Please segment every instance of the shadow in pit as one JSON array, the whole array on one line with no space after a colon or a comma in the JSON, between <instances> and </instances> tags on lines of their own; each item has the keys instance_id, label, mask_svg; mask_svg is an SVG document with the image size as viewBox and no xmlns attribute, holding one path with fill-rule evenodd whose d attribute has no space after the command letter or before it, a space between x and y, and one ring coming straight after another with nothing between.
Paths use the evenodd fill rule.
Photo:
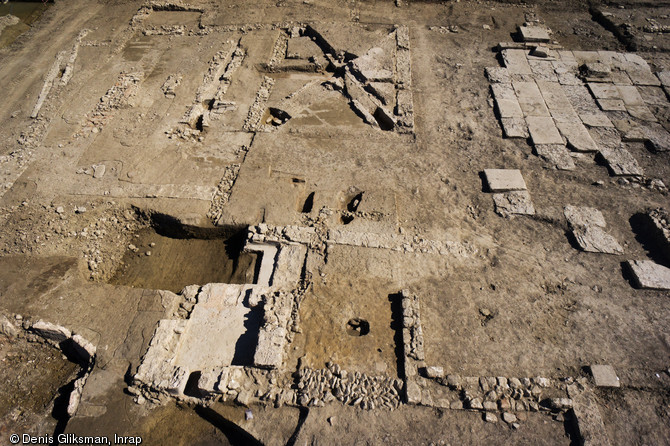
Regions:
<instances>
[{"instance_id":1,"label":"shadow in pit","mask_svg":"<svg viewBox=\"0 0 670 446\"><path fill-rule=\"evenodd\" d=\"M650 259L659 264L670 267L670 252L667 253L663 252L662 246L664 246L663 235L659 234L657 229L650 220L650 217L644 213L636 213L629 219L629 223L635 235L636 239L644 249Z\"/></svg>"},{"instance_id":2,"label":"shadow in pit","mask_svg":"<svg viewBox=\"0 0 670 446\"><path fill-rule=\"evenodd\" d=\"M201 406L196 406L195 411L200 417L211 424L224 434L232 446L263 446L263 443L258 440L248 432L236 424L225 418L212 409Z\"/></svg>"},{"instance_id":3,"label":"shadow in pit","mask_svg":"<svg viewBox=\"0 0 670 446\"><path fill-rule=\"evenodd\" d=\"M394 332L394 348L396 359L397 372L400 379L405 379L404 360L403 322L402 299L402 295L399 293L388 294L388 297L391 308L391 322L390 327Z\"/></svg>"},{"instance_id":4,"label":"shadow in pit","mask_svg":"<svg viewBox=\"0 0 670 446\"><path fill-rule=\"evenodd\" d=\"M245 315L244 326L246 330L238 339L235 346L235 350L231 365L244 366L253 365L254 355L258 342L259 332L264 320L264 314L262 310L254 308ZM248 295L245 299L247 299L244 306L248 306Z\"/></svg>"},{"instance_id":5,"label":"shadow in pit","mask_svg":"<svg viewBox=\"0 0 670 446\"><path fill-rule=\"evenodd\" d=\"M578 446L583 444L583 440L579 432L577 421L573 410L570 410L564 414L564 429L567 436L570 440L570 446Z\"/></svg>"},{"instance_id":6,"label":"shadow in pit","mask_svg":"<svg viewBox=\"0 0 670 446\"><path fill-rule=\"evenodd\" d=\"M640 287L629 265L625 262L620 262L620 265L622 276L630 285L631 287L639 289Z\"/></svg>"}]
</instances>

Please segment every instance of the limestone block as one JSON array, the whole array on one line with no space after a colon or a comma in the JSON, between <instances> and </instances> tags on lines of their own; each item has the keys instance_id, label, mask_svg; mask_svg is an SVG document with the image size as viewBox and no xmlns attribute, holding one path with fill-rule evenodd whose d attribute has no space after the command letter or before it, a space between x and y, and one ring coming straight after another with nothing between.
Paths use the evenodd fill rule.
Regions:
<instances>
[{"instance_id":1,"label":"limestone block","mask_svg":"<svg viewBox=\"0 0 670 446\"><path fill-rule=\"evenodd\" d=\"M512 169L485 169L484 174L486 179L488 190L491 192L503 192L519 190L526 190L527 188L520 170Z\"/></svg>"},{"instance_id":2,"label":"limestone block","mask_svg":"<svg viewBox=\"0 0 670 446\"><path fill-rule=\"evenodd\" d=\"M670 290L670 269L664 266L648 260L633 260L627 261L627 265L631 272L637 287L645 289Z\"/></svg>"},{"instance_id":3,"label":"limestone block","mask_svg":"<svg viewBox=\"0 0 670 446\"><path fill-rule=\"evenodd\" d=\"M595 385L599 387L620 387L620 382L612 366L608 365L591 365L590 370L594 380Z\"/></svg>"}]
</instances>

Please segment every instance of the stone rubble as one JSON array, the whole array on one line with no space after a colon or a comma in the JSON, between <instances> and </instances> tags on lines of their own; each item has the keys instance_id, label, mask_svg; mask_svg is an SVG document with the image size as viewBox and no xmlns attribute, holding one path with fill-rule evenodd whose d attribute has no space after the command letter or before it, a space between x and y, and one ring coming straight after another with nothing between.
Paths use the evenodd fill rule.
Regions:
<instances>
[{"instance_id":1,"label":"stone rubble","mask_svg":"<svg viewBox=\"0 0 670 446\"><path fill-rule=\"evenodd\" d=\"M298 378L298 405L320 407L332 402L338 401L345 405L360 407L364 410L386 409L391 410L398 408L401 402L400 397L403 387L403 380L382 376L371 376L358 372L352 372L342 369L338 364L328 363L324 369L316 369L302 368L297 372Z\"/></svg>"}]
</instances>

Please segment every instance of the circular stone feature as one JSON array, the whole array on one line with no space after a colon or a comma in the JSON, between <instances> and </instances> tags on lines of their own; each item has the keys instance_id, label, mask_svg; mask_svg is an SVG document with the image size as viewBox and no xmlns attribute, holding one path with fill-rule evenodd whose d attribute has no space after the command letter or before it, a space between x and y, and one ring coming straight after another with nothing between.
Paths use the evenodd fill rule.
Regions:
<instances>
[{"instance_id":1,"label":"circular stone feature","mask_svg":"<svg viewBox=\"0 0 670 446\"><path fill-rule=\"evenodd\" d=\"M369 322L363 319L357 318L353 318L348 321L346 325L347 333L351 336L363 336L368 334L370 330L370 326Z\"/></svg>"}]
</instances>

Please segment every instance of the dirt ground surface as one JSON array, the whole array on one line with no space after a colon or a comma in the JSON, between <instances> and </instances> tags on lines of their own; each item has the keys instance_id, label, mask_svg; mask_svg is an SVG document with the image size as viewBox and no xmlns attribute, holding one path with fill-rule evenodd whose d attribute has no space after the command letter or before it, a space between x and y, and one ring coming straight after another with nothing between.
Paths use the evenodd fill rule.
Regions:
<instances>
[{"instance_id":1,"label":"dirt ground surface","mask_svg":"<svg viewBox=\"0 0 670 446\"><path fill-rule=\"evenodd\" d=\"M223 0L58 0L46 3L9 1L0 5L0 235L0 442L25 433L71 445L67 436L140 437L143 444L392 445L521 444L670 445L670 251L640 222L651 209L670 209L670 3L631 0L599 1ZM198 321L209 282L248 286L239 307L255 308L254 293L260 289L263 313L247 311L240 338L206 337L196 348L205 359L231 348L239 359L220 367L240 368L252 382L214 396L203 389L205 370L189 369L179 389L140 380L163 324ZM542 144L520 89L537 84L572 91L582 87L591 111L610 125L594 124L574 102L578 123L598 150L583 152L562 132L558 116L546 118L560 140ZM506 214L497 209L499 196L487 183L487 169L519 169L534 212ZM607 225L597 230L619 247L611 254L585 249L565 206L596 208ZM280 318L279 364L255 367L270 309L285 295L293 296L287 322ZM561 71L512 73L512 81L495 81L487 72L493 66L513 72L509 49L526 53L520 64L538 71L542 60L580 60L574 84L561 82ZM646 81L625 77L641 102L597 96L604 77L624 72L601 65L618 57ZM665 271L665 287L641 287L626 262L646 259ZM286 247L303 249L295 284L281 288L277 279ZM523 46L519 27L550 29L550 42ZM507 85L520 115L506 116L497 85ZM591 365L612 366L617 386L603 386ZM520 119L526 136L514 139L504 119ZM261 288L265 262L274 263L274 279ZM180 351L170 364L182 363L193 352ZM562 150L560 161L541 150ZM546 96L538 107L555 112ZM219 322L238 313L222 309ZM185 337L199 329L187 325Z\"/></svg>"}]
</instances>

